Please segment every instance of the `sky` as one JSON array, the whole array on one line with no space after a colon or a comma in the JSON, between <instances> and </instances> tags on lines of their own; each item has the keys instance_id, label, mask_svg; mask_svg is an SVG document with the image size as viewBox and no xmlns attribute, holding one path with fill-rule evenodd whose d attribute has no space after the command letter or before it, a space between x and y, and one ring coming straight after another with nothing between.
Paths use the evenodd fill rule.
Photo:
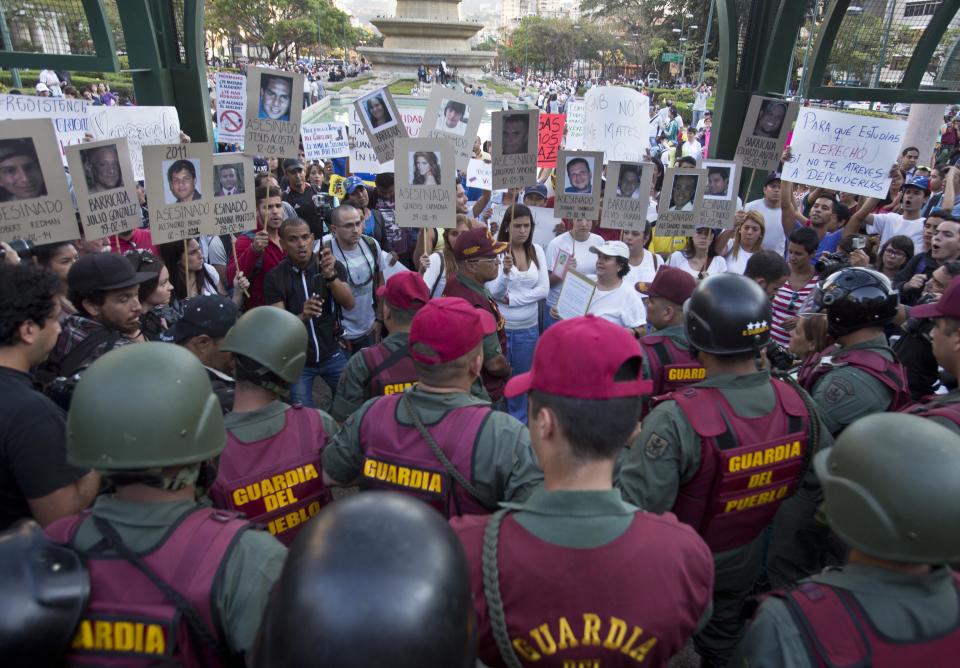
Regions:
<instances>
[{"instance_id":1,"label":"sky","mask_svg":"<svg viewBox=\"0 0 960 668\"><path fill-rule=\"evenodd\" d=\"M380 15L392 15L396 5L395 0L338 0L337 4L349 10L363 22L367 23L370 19ZM494 23L499 16L501 4L500 0L468 0L460 4L460 13L462 18L469 19L485 20Z\"/></svg>"}]
</instances>

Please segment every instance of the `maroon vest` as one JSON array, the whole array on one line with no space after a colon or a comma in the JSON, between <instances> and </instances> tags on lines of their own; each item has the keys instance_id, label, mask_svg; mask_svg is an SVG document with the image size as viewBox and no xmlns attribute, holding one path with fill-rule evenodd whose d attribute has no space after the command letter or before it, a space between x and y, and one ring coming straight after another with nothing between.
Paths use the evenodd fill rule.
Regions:
<instances>
[{"instance_id":1,"label":"maroon vest","mask_svg":"<svg viewBox=\"0 0 960 668\"><path fill-rule=\"evenodd\" d=\"M798 383L810 393L819 379L837 366L851 366L868 374L884 384L894 394L888 411L898 411L912 403L911 396L905 370L898 361L888 359L874 350L864 349L855 349L846 351L836 346L831 346L818 354L810 356L801 367L798 376ZM826 357L832 357L832 363L821 364L821 360Z\"/></svg>"},{"instance_id":2,"label":"maroon vest","mask_svg":"<svg viewBox=\"0 0 960 668\"><path fill-rule=\"evenodd\" d=\"M704 368L688 349L682 349L668 336L651 335L639 339L650 371L650 379L653 383L651 395L655 396L674 391L691 384L704 380L706 376ZM647 414L652 406L645 401L643 415Z\"/></svg>"},{"instance_id":3,"label":"maroon vest","mask_svg":"<svg viewBox=\"0 0 960 668\"><path fill-rule=\"evenodd\" d=\"M476 291L465 285L458 280L458 275L447 281L443 294L447 297L458 297L465 300L476 308L484 309L490 312L497 324L497 334L501 350L505 355L507 350L505 322L495 301L484 294ZM504 387L507 381L506 377L491 376L484 367L481 372L481 378L493 404L502 399Z\"/></svg>"},{"instance_id":4,"label":"maroon vest","mask_svg":"<svg viewBox=\"0 0 960 668\"><path fill-rule=\"evenodd\" d=\"M368 386L369 397L375 397L402 393L406 389L412 386L417 379L413 361L405 345L392 352L381 343L375 346L365 348L360 351L371 377Z\"/></svg>"},{"instance_id":5,"label":"maroon vest","mask_svg":"<svg viewBox=\"0 0 960 668\"><path fill-rule=\"evenodd\" d=\"M401 425L396 417L402 395L384 396L374 402L363 416L360 427L360 446L364 454L361 487L365 489L384 489L404 493L423 500L446 516L466 514L485 514L491 512L485 505L458 486L413 425ZM465 479L472 482L473 456L482 426L492 411L488 405L458 407L450 411L436 424L424 424L445 455Z\"/></svg>"},{"instance_id":6,"label":"maroon vest","mask_svg":"<svg viewBox=\"0 0 960 668\"><path fill-rule=\"evenodd\" d=\"M909 643L889 638L878 630L853 594L841 588L808 581L786 591L776 592L772 595L783 600L792 613L792 617L799 620L800 634L812 664L822 668L865 666L873 668L892 668L952 665L960 651L960 620L947 632L925 640ZM954 586L960 599L960 575L953 573Z\"/></svg>"},{"instance_id":7,"label":"maroon vest","mask_svg":"<svg viewBox=\"0 0 960 668\"><path fill-rule=\"evenodd\" d=\"M704 551L690 550L690 537L679 543L676 519L669 515L662 517L637 512L627 530L612 542L588 549L565 547L546 542L526 530L509 513L502 521L496 554L507 632L515 653L524 665L543 667L590 666L666 666L694 632L711 596L712 561ZM504 665L488 625L489 615L482 615L479 658L491 666ZM470 555L481 553L473 544L467 546ZM484 607L490 606L484 595Z\"/></svg>"},{"instance_id":8,"label":"maroon vest","mask_svg":"<svg viewBox=\"0 0 960 668\"><path fill-rule=\"evenodd\" d=\"M192 635L185 618L165 594L134 566L120 556L98 557L96 553L86 552L84 556L91 582L91 593L88 607L78 627L66 659L67 665L86 666L132 666L175 665L189 667L218 666L225 665L222 657L218 657L203 642ZM214 600L214 585L229 551L241 532L252 525L233 514L208 508L201 508L185 513L170 530L165 540L151 552L140 556L145 564L162 580L170 585L194 606L212 636L224 643L219 621L211 605ZM44 530L52 540L69 545L79 525L91 516L89 512L60 519Z\"/></svg>"},{"instance_id":9,"label":"maroon vest","mask_svg":"<svg viewBox=\"0 0 960 668\"><path fill-rule=\"evenodd\" d=\"M901 412L909 413L923 417L940 417L951 421L960 427L960 395L954 395L952 401L944 401L935 399L927 403L917 403L902 409Z\"/></svg>"},{"instance_id":10,"label":"maroon vest","mask_svg":"<svg viewBox=\"0 0 960 668\"><path fill-rule=\"evenodd\" d=\"M776 406L770 414L755 418L746 418L737 414L719 389L707 387L686 388L670 395L701 439L701 465L694 478L681 487L672 512L695 529L715 553L737 548L751 542L770 524L781 502L795 491L807 467L809 415L800 395L785 382L772 378L771 385L776 394Z\"/></svg>"},{"instance_id":11,"label":"maroon vest","mask_svg":"<svg viewBox=\"0 0 960 668\"><path fill-rule=\"evenodd\" d=\"M330 492L323 483L320 454L327 440L322 420L315 409L291 406L285 413L284 428L274 436L256 442L241 442L227 429L227 446L220 457L217 477L208 494L216 507L243 512L250 521L266 525L270 532L286 545L290 545L302 526L332 500Z\"/></svg>"}]
</instances>

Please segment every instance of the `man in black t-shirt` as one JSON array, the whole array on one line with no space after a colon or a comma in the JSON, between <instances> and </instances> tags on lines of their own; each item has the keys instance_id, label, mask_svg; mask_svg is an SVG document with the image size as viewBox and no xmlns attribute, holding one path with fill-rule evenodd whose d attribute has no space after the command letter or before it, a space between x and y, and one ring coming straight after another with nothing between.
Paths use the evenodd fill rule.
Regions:
<instances>
[{"instance_id":1,"label":"man in black t-shirt","mask_svg":"<svg viewBox=\"0 0 960 668\"><path fill-rule=\"evenodd\" d=\"M289 185L284 191L283 200L293 207L298 217L305 220L316 239L322 238L325 233L324 227L326 223L323 213L324 206L327 201L323 194L306 181L304 166L299 160L287 159L283 161L283 169Z\"/></svg>"},{"instance_id":2,"label":"man in black t-shirt","mask_svg":"<svg viewBox=\"0 0 960 668\"><path fill-rule=\"evenodd\" d=\"M354 298L347 281L346 267L335 259L329 249L324 248L319 256L313 253L314 236L306 222L299 219L288 219L282 223L279 232L280 242L287 254L286 258L265 276L264 299L266 304L285 309L301 318L308 332L307 362L299 380L290 386L290 401L313 407L313 380L319 375L335 391L346 361L339 339L339 316L341 308L350 309L354 307Z\"/></svg>"},{"instance_id":3,"label":"man in black t-shirt","mask_svg":"<svg viewBox=\"0 0 960 668\"><path fill-rule=\"evenodd\" d=\"M33 388L29 370L44 361L56 342L60 331L59 279L48 271L35 266L2 264L0 268L0 395L3 399L0 403L0 530L5 529L18 519L32 517L44 526L61 517L79 512L93 501L99 486L97 473L68 465L65 458L65 414L56 404Z\"/></svg>"}]
</instances>

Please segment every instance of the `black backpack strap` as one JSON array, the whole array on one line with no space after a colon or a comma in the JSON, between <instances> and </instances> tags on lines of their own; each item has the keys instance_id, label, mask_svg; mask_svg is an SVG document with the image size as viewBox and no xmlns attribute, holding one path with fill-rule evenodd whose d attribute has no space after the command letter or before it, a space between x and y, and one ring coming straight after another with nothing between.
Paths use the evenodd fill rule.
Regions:
<instances>
[{"instance_id":1,"label":"black backpack strap","mask_svg":"<svg viewBox=\"0 0 960 668\"><path fill-rule=\"evenodd\" d=\"M506 623L505 614L500 588L498 562L497 557L500 527L503 520L510 510L502 509L492 515L485 529L482 550L482 571L484 595L487 604L491 627L491 631L502 659L508 668L522 668L522 664L516 654L511 643Z\"/></svg>"},{"instance_id":2,"label":"black backpack strap","mask_svg":"<svg viewBox=\"0 0 960 668\"><path fill-rule=\"evenodd\" d=\"M111 346L119 339L119 333L102 326L101 329L89 335L67 354L59 364L58 376L70 377L77 371L90 353L102 344L107 343Z\"/></svg>"},{"instance_id":3,"label":"black backpack strap","mask_svg":"<svg viewBox=\"0 0 960 668\"><path fill-rule=\"evenodd\" d=\"M440 261L440 270L434 283L431 287L430 292L430 297L432 298L436 297L435 292L440 283L441 278L444 276L446 267L445 266L445 260L442 252L438 254Z\"/></svg>"},{"instance_id":4,"label":"black backpack strap","mask_svg":"<svg viewBox=\"0 0 960 668\"><path fill-rule=\"evenodd\" d=\"M369 374L370 378L373 378L382 371L392 366L408 356L408 352L405 346L401 346L396 350L391 353L374 368L369 370Z\"/></svg>"}]
</instances>

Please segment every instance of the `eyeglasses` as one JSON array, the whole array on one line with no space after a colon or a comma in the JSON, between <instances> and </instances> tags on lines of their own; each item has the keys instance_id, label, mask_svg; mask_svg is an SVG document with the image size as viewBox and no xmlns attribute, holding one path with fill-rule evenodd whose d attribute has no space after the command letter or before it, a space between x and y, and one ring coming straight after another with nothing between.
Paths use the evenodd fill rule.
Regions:
<instances>
[{"instance_id":1,"label":"eyeglasses","mask_svg":"<svg viewBox=\"0 0 960 668\"><path fill-rule=\"evenodd\" d=\"M884 253L899 257L905 257L906 253L902 251L892 247L887 247L884 251Z\"/></svg>"}]
</instances>

